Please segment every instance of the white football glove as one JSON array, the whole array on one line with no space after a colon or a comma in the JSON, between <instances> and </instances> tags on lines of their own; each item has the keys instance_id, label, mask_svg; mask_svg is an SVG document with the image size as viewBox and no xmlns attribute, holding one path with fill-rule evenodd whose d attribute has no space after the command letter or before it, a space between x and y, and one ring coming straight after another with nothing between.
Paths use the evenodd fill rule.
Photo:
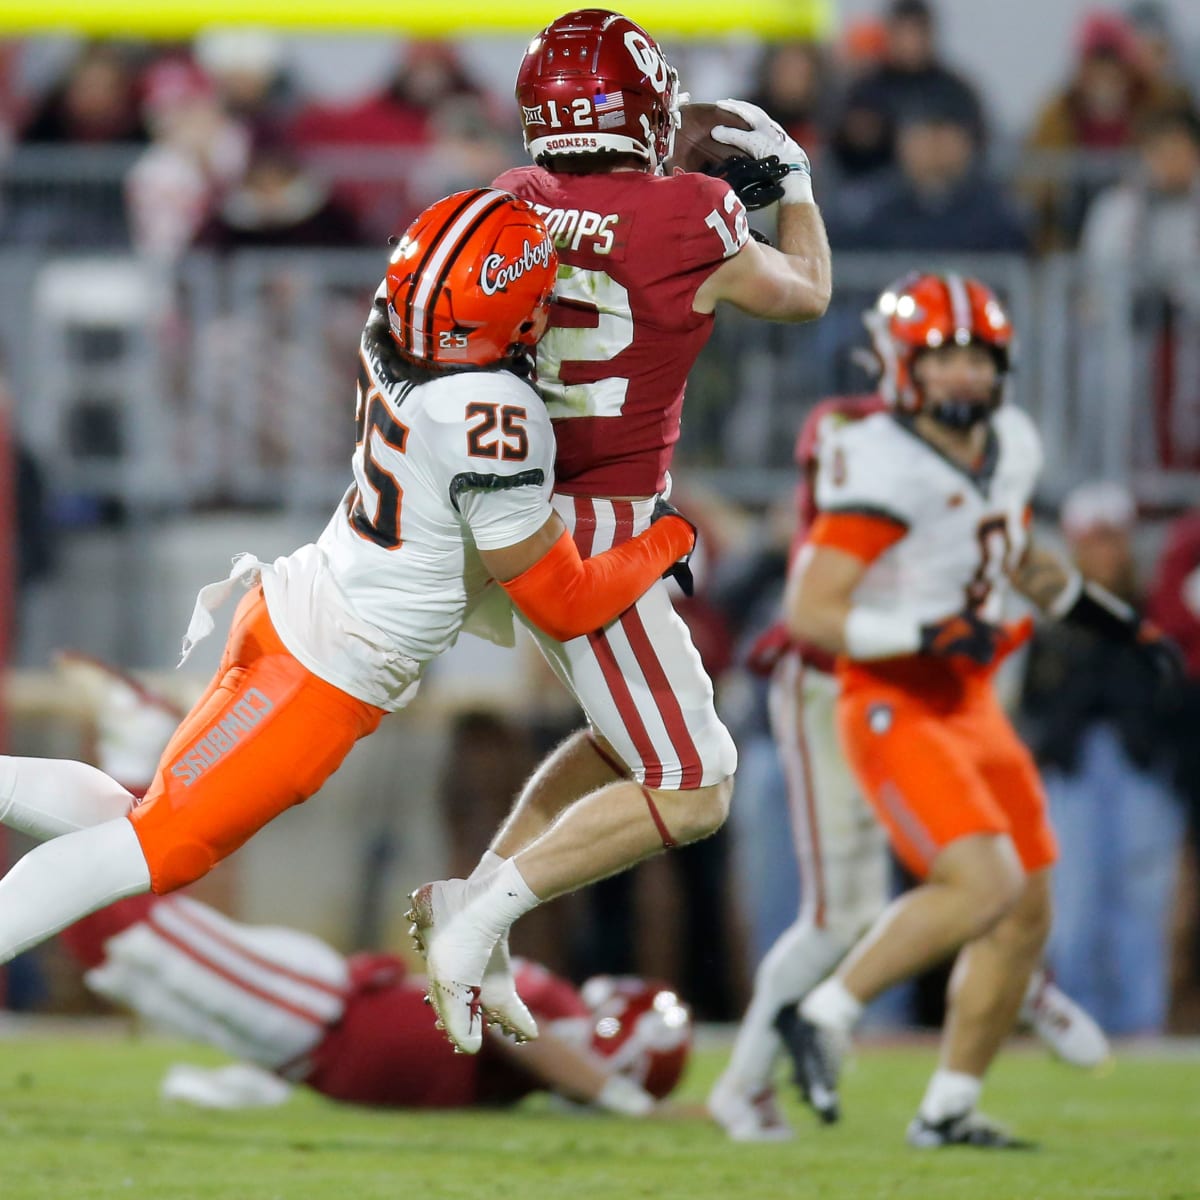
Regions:
<instances>
[{"instance_id":1,"label":"white football glove","mask_svg":"<svg viewBox=\"0 0 1200 1200\"><path fill-rule=\"evenodd\" d=\"M781 183L784 190L783 203L813 203L810 161L806 153L764 110L750 103L733 99L719 101L717 106L740 117L753 128L745 129L724 125L715 126L710 130L713 139L742 151L756 160L775 155L791 169Z\"/></svg>"}]
</instances>

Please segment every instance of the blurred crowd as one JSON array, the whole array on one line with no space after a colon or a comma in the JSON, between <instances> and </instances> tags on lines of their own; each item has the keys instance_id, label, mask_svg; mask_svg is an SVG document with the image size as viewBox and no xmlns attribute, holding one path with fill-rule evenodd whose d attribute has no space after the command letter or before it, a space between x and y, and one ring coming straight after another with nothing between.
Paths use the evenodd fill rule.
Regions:
<instances>
[{"instance_id":1,"label":"blurred crowd","mask_svg":"<svg viewBox=\"0 0 1200 1200\"><path fill-rule=\"evenodd\" d=\"M122 148L130 157L120 191L80 211L69 187L56 199L12 175L0 217L0 241L50 244L129 244L149 255L172 260L189 247L376 245L436 195L489 179L521 155L513 104L470 69L459 47L446 41L399 44L382 87L350 99L315 94L298 83L285 40L260 30L206 32L187 46L107 41L79 45L58 71L49 71L35 42L10 42L0 48L0 140L10 155L25 148ZM927 0L882 0L878 18L850 23L834 43L782 42L763 47L747 74L730 65L727 92L746 96L776 116L813 157L835 249L1038 252L1079 246L1097 261L1142 254L1163 270L1178 275L1180 244L1200 255L1195 198L1200 171L1200 124L1186 61L1165 9L1151 0L1090 12L1063 53L1066 74L1021 139L995 137L986 96L942 57L936 7Z\"/></svg>"}]
</instances>

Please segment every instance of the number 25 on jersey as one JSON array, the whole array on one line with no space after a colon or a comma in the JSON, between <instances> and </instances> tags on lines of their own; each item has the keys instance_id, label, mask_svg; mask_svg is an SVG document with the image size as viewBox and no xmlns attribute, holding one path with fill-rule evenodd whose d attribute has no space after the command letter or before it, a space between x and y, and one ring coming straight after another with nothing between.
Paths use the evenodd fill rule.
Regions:
<instances>
[{"instance_id":1,"label":"number 25 on jersey","mask_svg":"<svg viewBox=\"0 0 1200 1200\"><path fill-rule=\"evenodd\" d=\"M395 474L405 453L409 429L391 413L385 400L365 370L360 370L357 387L356 426L356 451L352 463L357 486L347 496L348 517L351 525L360 536L387 550L397 549L402 543L400 528L403 490ZM375 494L374 512L370 515L364 503L364 494L367 490Z\"/></svg>"}]
</instances>

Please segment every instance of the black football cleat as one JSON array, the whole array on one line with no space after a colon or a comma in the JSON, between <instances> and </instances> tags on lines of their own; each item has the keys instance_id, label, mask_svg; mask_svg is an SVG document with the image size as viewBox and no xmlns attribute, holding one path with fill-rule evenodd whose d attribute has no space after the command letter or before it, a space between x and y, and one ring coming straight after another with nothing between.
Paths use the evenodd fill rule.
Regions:
<instances>
[{"instance_id":1,"label":"black football cleat","mask_svg":"<svg viewBox=\"0 0 1200 1200\"><path fill-rule=\"evenodd\" d=\"M1037 1150L1037 1142L1014 1136L1001 1126L981 1114L969 1112L934 1123L930 1122L918 1114L909 1125L906 1135L907 1145L922 1149L931 1149L955 1146L994 1150Z\"/></svg>"},{"instance_id":2,"label":"black football cleat","mask_svg":"<svg viewBox=\"0 0 1200 1200\"><path fill-rule=\"evenodd\" d=\"M796 1005L788 1004L775 1016L774 1025L782 1039L793 1063L793 1077L804 1099L824 1124L834 1124L841 1118L837 1087L842 1055L835 1036L804 1018Z\"/></svg>"}]
</instances>

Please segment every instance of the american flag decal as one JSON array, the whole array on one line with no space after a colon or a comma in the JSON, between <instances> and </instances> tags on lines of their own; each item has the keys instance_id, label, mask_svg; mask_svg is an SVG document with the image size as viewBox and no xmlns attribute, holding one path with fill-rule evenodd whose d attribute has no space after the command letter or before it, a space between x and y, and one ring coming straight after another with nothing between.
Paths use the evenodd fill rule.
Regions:
<instances>
[{"instance_id":1,"label":"american flag decal","mask_svg":"<svg viewBox=\"0 0 1200 1200\"><path fill-rule=\"evenodd\" d=\"M624 107L624 99L623 92L618 90L607 94L596 94L594 98L594 107L597 114L615 111Z\"/></svg>"}]
</instances>

